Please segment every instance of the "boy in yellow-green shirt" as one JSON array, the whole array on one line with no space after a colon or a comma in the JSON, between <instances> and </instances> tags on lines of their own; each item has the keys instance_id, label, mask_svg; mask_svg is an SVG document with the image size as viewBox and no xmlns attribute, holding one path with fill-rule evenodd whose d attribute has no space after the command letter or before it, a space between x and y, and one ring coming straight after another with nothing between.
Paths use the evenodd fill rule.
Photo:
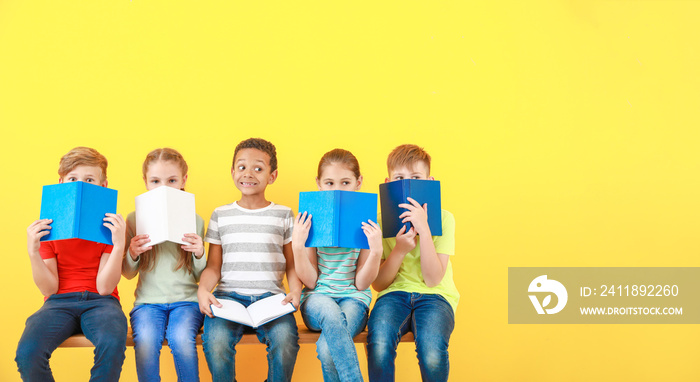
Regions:
<instances>
[{"instance_id":1,"label":"boy in yellow-green shirt","mask_svg":"<svg viewBox=\"0 0 700 382\"><path fill-rule=\"evenodd\" d=\"M447 381L449 374L449 361L448 348L450 336L454 328L455 312L459 298L459 294L454 284L450 256L454 255L455 241L455 219L449 211L441 210L443 236L432 236L427 221L427 210L431 207L426 204L422 206L409 197L406 202L398 205L407 210L400 217L413 224L410 230L401 229L395 238L384 239L384 251L378 276L372 285L379 293L368 322L368 364L370 381L394 381L396 349L401 337L409 331L414 332L418 360L423 381ZM435 180L430 174L430 155L417 145L400 145L390 153L387 162L389 176L384 182L406 179Z\"/></svg>"}]
</instances>

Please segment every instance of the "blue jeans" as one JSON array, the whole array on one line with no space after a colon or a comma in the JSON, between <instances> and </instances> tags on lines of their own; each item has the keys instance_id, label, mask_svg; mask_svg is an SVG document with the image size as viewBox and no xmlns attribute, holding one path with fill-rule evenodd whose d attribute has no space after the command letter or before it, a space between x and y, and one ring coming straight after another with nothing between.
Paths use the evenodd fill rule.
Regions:
<instances>
[{"instance_id":1,"label":"blue jeans","mask_svg":"<svg viewBox=\"0 0 700 382\"><path fill-rule=\"evenodd\" d=\"M367 322L369 308L359 299L347 297L341 298L334 298L328 295L318 293L309 295L301 306L302 317L308 329L315 331L322 331L316 344L318 357L321 362L324 381L359 381L363 380L353 338L363 330Z\"/></svg>"},{"instance_id":2,"label":"blue jeans","mask_svg":"<svg viewBox=\"0 0 700 382\"><path fill-rule=\"evenodd\" d=\"M27 319L25 329L20 339L15 359L22 379L26 381L54 381L48 361L54 350L68 337L82 332L95 346L94 353L94 365L91 370L91 381L118 381L125 357L127 326L126 318L117 299L112 296L104 296L86 291L50 295L41 308Z\"/></svg>"},{"instance_id":3,"label":"blue jeans","mask_svg":"<svg viewBox=\"0 0 700 382\"><path fill-rule=\"evenodd\" d=\"M130 314L133 333L136 365L139 382L150 381L160 381L160 354L164 338L167 339L174 361L178 381L199 381L198 358L196 344L196 336L202 326L204 316L199 310L198 302L178 302L169 304L149 304L135 305Z\"/></svg>"},{"instance_id":4,"label":"blue jeans","mask_svg":"<svg viewBox=\"0 0 700 382\"><path fill-rule=\"evenodd\" d=\"M423 381L447 381L449 374L449 359L448 348L450 336L454 328L454 312L450 304L441 295L400 292L391 292L381 297L377 300L369 318L368 329L368 365L370 381L394 381L395 375L395 367L396 349L401 337L409 331L414 332L417 356Z\"/></svg>"},{"instance_id":5,"label":"blue jeans","mask_svg":"<svg viewBox=\"0 0 700 382\"><path fill-rule=\"evenodd\" d=\"M203 342L203 348L213 382L235 381L235 346L241 339L245 331L255 331L260 342L267 345L268 375L268 382L291 381L294 367L299 348L297 326L296 321L293 314L287 314L255 329L226 319L205 317L204 323ZM238 294L234 292L214 292L216 299L226 299L238 301L246 307L258 300L272 295L272 293L248 296Z\"/></svg>"}]
</instances>

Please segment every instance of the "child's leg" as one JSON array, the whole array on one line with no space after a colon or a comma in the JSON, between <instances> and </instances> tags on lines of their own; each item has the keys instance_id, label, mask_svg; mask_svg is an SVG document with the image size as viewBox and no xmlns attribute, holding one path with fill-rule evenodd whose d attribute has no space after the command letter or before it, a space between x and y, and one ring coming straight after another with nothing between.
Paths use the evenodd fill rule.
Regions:
<instances>
[{"instance_id":1,"label":"child's leg","mask_svg":"<svg viewBox=\"0 0 700 382\"><path fill-rule=\"evenodd\" d=\"M293 314L287 314L260 327L256 330L259 341L267 345L268 361L268 382L291 381L297 355L299 349L298 340L298 333L296 321Z\"/></svg>"},{"instance_id":2,"label":"child's leg","mask_svg":"<svg viewBox=\"0 0 700 382\"><path fill-rule=\"evenodd\" d=\"M180 302L170 304L170 310L167 328L166 337L170 348L173 355L178 381L184 382L193 381L199 381L198 358L196 344L196 336L202 326L204 315L200 312L198 303L192 302Z\"/></svg>"},{"instance_id":3,"label":"child's leg","mask_svg":"<svg viewBox=\"0 0 700 382\"><path fill-rule=\"evenodd\" d=\"M241 340L245 326L222 318L211 318L207 316L204 319L202 339L203 341L203 349L213 382L230 382L235 380L235 346ZM214 295L219 299L226 298L221 295Z\"/></svg>"},{"instance_id":4,"label":"child's leg","mask_svg":"<svg viewBox=\"0 0 700 382\"><path fill-rule=\"evenodd\" d=\"M350 298L340 299L335 299L327 295L319 294L311 294L305 301L301 308L303 318L308 328L312 330L320 330L321 334L317 343L317 349L318 357L322 364L324 381L361 381L362 377L353 338L365 326L367 314L367 307L359 300Z\"/></svg>"},{"instance_id":5,"label":"child's leg","mask_svg":"<svg viewBox=\"0 0 700 382\"><path fill-rule=\"evenodd\" d=\"M160 356L168 315L166 304L142 304L134 307L130 313L130 318L134 342L135 359L138 378L140 382L153 381L160 381Z\"/></svg>"},{"instance_id":6,"label":"child's leg","mask_svg":"<svg viewBox=\"0 0 700 382\"><path fill-rule=\"evenodd\" d=\"M101 296L95 293L83 292L84 297L81 303L84 308L80 323L84 335L95 345L94 356L94 365L91 371L90 381L118 381L125 357L126 345L127 321L118 300L112 296Z\"/></svg>"},{"instance_id":7,"label":"child's leg","mask_svg":"<svg viewBox=\"0 0 700 382\"><path fill-rule=\"evenodd\" d=\"M449 357L448 350L449 340L455 325L454 312L450 304L441 296L424 294L420 298L414 299L414 309L412 323L415 338L417 355L423 381L447 381L449 374Z\"/></svg>"},{"instance_id":8,"label":"child's leg","mask_svg":"<svg viewBox=\"0 0 700 382\"><path fill-rule=\"evenodd\" d=\"M411 323L411 294L404 292L391 292L379 298L371 312L368 323L368 368L370 381L394 381L395 375L395 367L396 349L402 336L409 331Z\"/></svg>"},{"instance_id":9,"label":"child's leg","mask_svg":"<svg viewBox=\"0 0 700 382\"><path fill-rule=\"evenodd\" d=\"M22 380L27 381L54 381L48 361L53 351L66 339L79 331L79 312L71 308L80 293L70 294L52 295L41 308L27 319L25 329L19 342L16 354L16 361Z\"/></svg>"}]
</instances>

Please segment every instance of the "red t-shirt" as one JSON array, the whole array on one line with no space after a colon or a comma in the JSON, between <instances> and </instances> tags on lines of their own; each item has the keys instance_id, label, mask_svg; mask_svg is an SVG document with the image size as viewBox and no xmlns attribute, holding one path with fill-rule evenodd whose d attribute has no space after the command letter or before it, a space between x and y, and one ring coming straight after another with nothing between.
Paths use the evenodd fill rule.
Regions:
<instances>
[{"instance_id":1,"label":"red t-shirt","mask_svg":"<svg viewBox=\"0 0 700 382\"><path fill-rule=\"evenodd\" d=\"M40 253L42 259L56 258L57 264L57 269L59 281L57 294L88 291L98 293L96 286L96 279L102 254L112 252L113 246L79 239L67 239L57 241L41 242ZM119 299L117 288L110 294Z\"/></svg>"}]
</instances>

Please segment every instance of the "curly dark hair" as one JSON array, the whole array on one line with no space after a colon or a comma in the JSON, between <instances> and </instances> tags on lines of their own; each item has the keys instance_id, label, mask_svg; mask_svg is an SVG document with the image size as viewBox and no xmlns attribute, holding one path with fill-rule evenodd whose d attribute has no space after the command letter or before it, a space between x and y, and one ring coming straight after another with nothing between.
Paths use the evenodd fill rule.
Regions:
<instances>
[{"instance_id":1,"label":"curly dark hair","mask_svg":"<svg viewBox=\"0 0 700 382\"><path fill-rule=\"evenodd\" d=\"M277 164L276 149L272 143L261 138L250 138L240 142L235 149L232 163L232 167L235 167L235 159L238 152L243 149L249 148L253 148L262 151L270 156L269 166L270 164L270 172L274 172L277 168Z\"/></svg>"}]
</instances>

